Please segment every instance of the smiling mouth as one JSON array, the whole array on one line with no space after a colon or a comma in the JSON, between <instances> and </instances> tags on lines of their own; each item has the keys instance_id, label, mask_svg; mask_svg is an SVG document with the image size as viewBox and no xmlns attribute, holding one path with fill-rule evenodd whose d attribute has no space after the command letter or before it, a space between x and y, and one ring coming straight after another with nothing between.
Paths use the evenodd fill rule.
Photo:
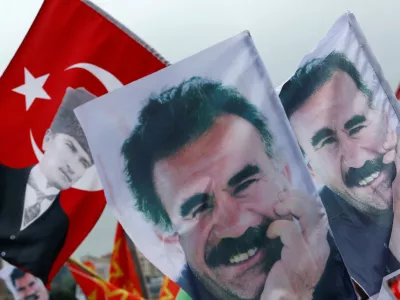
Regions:
<instances>
[{"instance_id":1,"label":"smiling mouth","mask_svg":"<svg viewBox=\"0 0 400 300\"><path fill-rule=\"evenodd\" d=\"M369 175L369 176L362 179L358 182L358 186L362 187L365 186L366 186L373 182L381 173L381 171L377 171Z\"/></svg>"},{"instance_id":2,"label":"smiling mouth","mask_svg":"<svg viewBox=\"0 0 400 300\"><path fill-rule=\"evenodd\" d=\"M269 240L266 236L266 231L271 222L266 222L257 227L249 227L242 236L235 238L225 238L223 239L205 255L205 262L209 267L214 268L221 266L230 266L242 264L251 259L263 249L264 249Z\"/></svg>"},{"instance_id":3,"label":"smiling mouth","mask_svg":"<svg viewBox=\"0 0 400 300\"><path fill-rule=\"evenodd\" d=\"M358 168L349 168L348 172L344 177L344 181L347 187L351 188L356 187L366 187L371 185L383 172L388 171L390 175L393 171L393 175L395 174L394 167L395 169L394 163L386 164L383 163L383 156L379 156L379 157L373 160L366 161L362 167Z\"/></svg>"},{"instance_id":4,"label":"smiling mouth","mask_svg":"<svg viewBox=\"0 0 400 300\"><path fill-rule=\"evenodd\" d=\"M240 253L235 255L232 255L229 260L230 264L234 265L236 264L240 264L248 260L252 257L256 255L260 249L261 248L255 247L251 249L244 253Z\"/></svg>"}]
</instances>

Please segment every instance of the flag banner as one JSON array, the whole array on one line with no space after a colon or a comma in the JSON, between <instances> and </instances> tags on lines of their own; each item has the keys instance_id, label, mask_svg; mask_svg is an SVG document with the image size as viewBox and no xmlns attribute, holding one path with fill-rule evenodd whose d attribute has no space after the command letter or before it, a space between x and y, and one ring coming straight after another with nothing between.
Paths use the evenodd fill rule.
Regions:
<instances>
[{"instance_id":1,"label":"flag banner","mask_svg":"<svg viewBox=\"0 0 400 300\"><path fill-rule=\"evenodd\" d=\"M393 273L388 276L385 277L383 283L380 294L370 298L372 300L400 300L400 271L396 271L398 272Z\"/></svg>"},{"instance_id":2,"label":"flag banner","mask_svg":"<svg viewBox=\"0 0 400 300\"><path fill-rule=\"evenodd\" d=\"M399 85L396 92L396 98L400 100L400 85Z\"/></svg>"},{"instance_id":3,"label":"flag banner","mask_svg":"<svg viewBox=\"0 0 400 300\"><path fill-rule=\"evenodd\" d=\"M396 130L399 112L396 99L353 14L347 13L338 19L325 37L321 40L313 51L305 56L296 72L281 88L279 95L310 171L321 186L319 193L327 213L329 224L337 245L350 274L356 283L371 297L379 292L384 277L400 268L399 237L393 238L390 244L393 220L393 193L396 194L395 184L396 166L398 159L398 134Z\"/></svg>"},{"instance_id":4,"label":"flag banner","mask_svg":"<svg viewBox=\"0 0 400 300\"><path fill-rule=\"evenodd\" d=\"M45 286L42 281L38 278L26 272L11 265L5 265L0 271L0 278L5 281L7 287L13 296L17 300L26 300L30 299L35 300L46 300L50 299L49 294Z\"/></svg>"},{"instance_id":5,"label":"flag banner","mask_svg":"<svg viewBox=\"0 0 400 300\"><path fill-rule=\"evenodd\" d=\"M111 258L109 274L109 282L119 288L121 288L135 295L135 296L142 297L143 295L138 274L135 267L129 247L126 235L122 226L117 222L114 245Z\"/></svg>"},{"instance_id":6,"label":"flag banner","mask_svg":"<svg viewBox=\"0 0 400 300\"><path fill-rule=\"evenodd\" d=\"M166 276L164 276L162 285L160 291L159 300L175 300L180 291L180 286L174 282Z\"/></svg>"},{"instance_id":7,"label":"flag banner","mask_svg":"<svg viewBox=\"0 0 400 300\"><path fill-rule=\"evenodd\" d=\"M146 300L139 296L136 296L123 289L119 288L116 286L105 280L92 270L88 268L84 265L73 259L69 259L66 264L78 284L88 300Z\"/></svg>"},{"instance_id":8,"label":"flag banner","mask_svg":"<svg viewBox=\"0 0 400 300\"><path fill-rule=\"evenodd\" d=\"M0 82L0 229L0 255L4 260L41 278L46 285L92 229L102 212L105 205L104 194L83 132L72 111L74 107L160 69L165 66L165 61L133 34L127 31L102 12L79 0L59 1L45 0L34 22L14 57L2 76ZM63 98L65 105L58 109Z\"/></svg>"},{"instance_id":9,"label":"flag banner","mask_svg":"<svg viewBox=\"0 0 400 300\"><path fill-rule=\"evenodd\" d=\"M346 269L328 229L326 215L280 102L249 33L244 32L182 61L74 109L89 143L108 203L127 233L141 252L158 268L194 299L355 299L355 293Z\"/></svg>"}]
</instances>

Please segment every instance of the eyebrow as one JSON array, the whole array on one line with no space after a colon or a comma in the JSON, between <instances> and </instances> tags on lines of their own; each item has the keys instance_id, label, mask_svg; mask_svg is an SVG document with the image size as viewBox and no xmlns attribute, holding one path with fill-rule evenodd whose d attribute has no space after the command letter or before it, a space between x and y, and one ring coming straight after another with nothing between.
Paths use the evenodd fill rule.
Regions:
<instances>
[{"instance_id":1,"label":"eyebrow","mask_svg":"<svg viewBox=\"0 0 400 300\"><path fill-rule=\"evenodd\" d=\"M76 151L77 153L77 150L75 146L72 141L68 140L67 139L66 143L69 148L70 146L71 151L75 153Z\"/></svg>"},{"instance_id":2,"label":"eyebrow","mask_svg":"<svg viewBox=\"0 0 400 300\"><path fill-rule=\"evenodd\" d=\"M346 129L350 129L357 125L366 121L366 119L364 115L355 115L348 121L344 124L344 128Z\"/></svg>"},{"instance_id":3,"label":"eyebrow","mask_svg":"<svg viewBox=\"0 0 400 300\"><path fill-rule=\"evenodd\" d=\"M318 130L311 139L311 143L313 147L314 147L320 143L323 139L334 134L334 131L331 129L327 128L323 128L319 130Z\"/></svg>"},{"instance_id":4,"label":"eyebrow","mask_svg":"<svg viewBox=\"0 0 400 300\"><path fill-rule=\"evenodd\" d=\"M244 168L231 177L228 182L228 186L231 187L235 186L241 182L245 179L256 174L260 173L260 170L258 166L254 165L247 164Z\"/></svg>"},{"instance_id":5,"label":"eyebrow","mask_svg":"<svg viewBox=\"0 0 400 300\"><path fill-rule=\"evenodd\" d=\"M91 164L90 163L87 159L82 157L80 160L82 163L88 167L90 167Z\"/></svg>"},{"instance_id":6,"label":"eyebrow","mask_svg":"<svg viewBox=\"0 0 400 300\"><path fill-rule=\"evenodd\" d=\"M204 202L211 196L205 193L199 193L190 197L181 205L180 212L182 217L184 217L188 216L191 211L197 206L204 203Z\"/></svg>"}]
</instances>

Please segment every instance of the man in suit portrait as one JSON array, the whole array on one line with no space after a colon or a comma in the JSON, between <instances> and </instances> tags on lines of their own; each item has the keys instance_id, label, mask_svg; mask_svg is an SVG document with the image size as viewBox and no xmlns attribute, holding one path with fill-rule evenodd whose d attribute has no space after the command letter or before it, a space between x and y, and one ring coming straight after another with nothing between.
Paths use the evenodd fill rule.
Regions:
<instances>
[{"instance_id":1,"label":"man in suit portrait","mask_svg":"<svg viewBox=\"0 0 400 300\"><path fill-rule=\"evenodd\" d=\"M264 299L354 299L355 295L345 268L328 230L324 209L317 197L292 189L289 165L283 160L279 159L275 152L275 139L264 116L236 89L215 81L199 77L194 77L178 85L151 96L139 114L138 123L124 143L121 150L125 163L125 173L128 185L134 197L136 207L155 226L176 235L185 254L187 264L178 283L194 299Z\"/></svg>"},{"instance_id":2,"label":"man in suit portrait","mask_svg":"<svg viewBox=\"0 0 400 300\"><path fill-rule=\"evenodd\" d=\"M379 103L355 66L344 53L334 51L325 57L312 59L299 68L292 78L284 84L279 95L287 115L307 161L318 182L324 185L320 192L335 240L352 277L370 296L379 292L383 277L400 268L400 264L388 248L393 218L393 202L392 183L396 173L395 161L397 140L396 126L398 122L388 98L384 94L384 101Z\"/></svg>"},{"instance_id":3,"label":"man in suit portrait","mask_svg":"<svg viewBox=\"0 0 400 300\"><path fill-rule=\"evenodd\" d=\"M28 269L38 276L48 273L55 259L63 245L68 229L68 219L59 202L60 192L71 187L84 175L86 170L93 165L93 162L87 142L79 123L74 114L73 109L95 98L83 88L74 89L68 88L51 125L44 136L43 147L44 153L38 164L20 169L11 168L1 164L0 168L0 255L11 264L17 259L19 263L24 262L24 268ZM39 269L34 269L35 263L39 259L45 262Z\"/></svg>"},{"instance_id":4,"label":"man in suit portrait","mask_svg":"<svg viewBox=\"0 0 400 300\"><path fill-rule=\"evenodd\" d=\"M49 294L47 290L43 284L39 279L28 273L24 271L14 267L10 275L10 278L12 285L16 292L17 296L17 300L49 300Z\"/></svg>"}]
</instances>

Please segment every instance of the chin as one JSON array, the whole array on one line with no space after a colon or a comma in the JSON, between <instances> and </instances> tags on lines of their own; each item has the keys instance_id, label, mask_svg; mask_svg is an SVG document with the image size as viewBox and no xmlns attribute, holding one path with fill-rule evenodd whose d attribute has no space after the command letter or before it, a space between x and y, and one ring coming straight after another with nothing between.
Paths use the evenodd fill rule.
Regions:
<instances>
[{"instance_id":1,"label":"chin","mask_svg":"<svg viewBox=\"0 0 400 300\"><path fill-rule=\"evenodd\" d=\"M266 276L260 276L249 278L244 278L239 282L229 282L229 280L222 280L222 278L211 278L206 275L196 275L203 283L207 289L219 299L223 300L227 299L232 300L232 299L239 300L255 300L260 299L260 296L264 288Z\"/></svg>"},{"instance_id":2,"label":"chin","mask_svg":"<svg viewBox=\"0 0 400 300\"><path fill-rule=\"evenodd\" d=\"M71 187L69 184L65 184L64 182L53 182L53 184L52 185L59 190L65 190Z\"/></svg>"}]
</instances>

